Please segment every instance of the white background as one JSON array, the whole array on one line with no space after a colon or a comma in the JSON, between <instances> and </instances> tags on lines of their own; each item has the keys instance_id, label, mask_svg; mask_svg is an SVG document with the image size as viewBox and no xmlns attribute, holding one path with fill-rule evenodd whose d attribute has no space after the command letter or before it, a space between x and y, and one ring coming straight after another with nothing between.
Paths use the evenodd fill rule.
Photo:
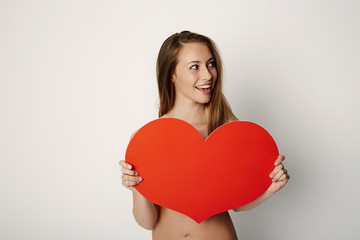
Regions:
<instances>
[{"instance_id":1,"label":"white background","mask_svg":"<svg viewBox=\"0 0 360 240\"><path fill-rule=\"evenodd\" d=\"M121 185L119 161L124 158L129 138L134 131L157 117L158 104L155 64L158 51L163 41L172 34L184 30L189 30L207 35L217 43L222 54L225 67L225 94L238 118L259 124L269 131L278 144L280 152L286 156L286 166L292 178L286 187L257 208L250 211L231 214L240 239L359 239L360 234L358 218L360 214L359 173L360 99L359 95L360 31L359 1L249 1L73 1L1 1L0 6L0 233L0 239L150 239L151 232L138 227L132 215L132 194Z\"/></svg>"}]
</instances>

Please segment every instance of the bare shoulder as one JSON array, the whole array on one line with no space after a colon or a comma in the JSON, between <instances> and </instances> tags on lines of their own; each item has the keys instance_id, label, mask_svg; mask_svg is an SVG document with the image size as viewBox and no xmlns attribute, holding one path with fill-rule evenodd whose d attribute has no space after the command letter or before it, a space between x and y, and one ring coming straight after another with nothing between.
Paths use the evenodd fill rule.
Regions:
<instances>
[{"instance_id":1,"label":"bare shoulder","mask_svg":"<svg viewBox=\"0 0 360 240\"><path fill-rule=\"evenodd\" d=\"M131 136L129 141L131 141L131 140L133 137L140 129L137 129Z\"/></svg>"},{"instance_id":2,"label":"bare shoulder","mask_svg":"<svg viewBox=\"0 0 360 240\"><path fill-rule=\"evenodd\" d=\"M140 128L136 130L131 136L129 141L131 141L131 140L136 133L140 130ZM167 118L168 116L166 114L161 117L159 118Z\"/></svg>"},{"instance_id":3,"label":"bare shoulder","mask_svg":"<svg viewBox=\"0 0 360 240\"><path fill-rule=\"evenodd\" d=\"M167 113L165 114L160 117L159 116L159 120L161 118L167 118L172 117Z\"/></svg>"},{"instance_id":4,"label":"bare shoulder","mask_svg":"<svg viewBox=\"0 0 360 240\"><path fill-rule=\"evenodd\" d=\"M238 121L240 120L236 118L232 118L228 120L227 123L229 123L234 121Z\"/></svg>"}]
</instances>

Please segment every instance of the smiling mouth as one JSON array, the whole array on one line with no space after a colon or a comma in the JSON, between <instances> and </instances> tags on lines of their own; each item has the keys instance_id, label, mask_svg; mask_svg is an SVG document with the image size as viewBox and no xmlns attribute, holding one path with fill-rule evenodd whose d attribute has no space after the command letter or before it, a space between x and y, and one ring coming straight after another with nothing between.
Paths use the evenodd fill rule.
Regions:
<instances>
[{"instance_id":1,"label":"smiling mouth","mask_svg":"<svg viewBox=\"0 0 360 240\"><path fill-rule=\"evenodd\" d=\"M208 95L210 95L212 91L211 84L207 84L209 85L195 86L195 88L203 94Z\"/></svg>"},{"instance_id":2,"label":"smiling mouth","mask_svg":"<svg viewBox=\"0 0 360 240\"><path fill-rule=\"evenodd\" d=\"M196 86L194 87L200 90L207 90L211 88L211 86L209 83L208 85Z\"/></svg>"}]
</instances>

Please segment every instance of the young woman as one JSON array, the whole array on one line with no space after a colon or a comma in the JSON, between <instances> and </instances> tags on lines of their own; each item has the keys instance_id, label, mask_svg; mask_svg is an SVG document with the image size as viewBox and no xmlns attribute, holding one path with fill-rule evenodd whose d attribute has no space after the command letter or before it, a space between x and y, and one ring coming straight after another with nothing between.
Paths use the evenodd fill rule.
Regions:
<instances>
[{"instance_id":1,"label":"young woman","mask_svg":"<svg viewBox=\"0 0 360 240\"><path fill-rule=\"evenodd\" d=\"M204 139L216 128L228 122L238 120L233 113L222 92L222 62L218 51L213 41L205 36L187 31L175 34L166 39L160 50L157 61L157 77L160 101L159 118L176 118L186 121L199 131ZM205 220L199 224L187 216L175 211L157 205L144 198L133 186L142 181L141 174L131 170L132 166L123 160L119 162L122 174L122 184L133 192L133 215L140 226L152 231L153 240L199 239L214 240L233 240L238 239L231 219L228 212L220 213ZM274 169L270 176L274 181L264 194L249 204L233 209L236 212L251 209L258 205L280 189L287 183L289 176L282 162L286 158L281 154L275 162ZM221 161L219 161L219 171L221 171Z\"/></svg>"}]
</instances>

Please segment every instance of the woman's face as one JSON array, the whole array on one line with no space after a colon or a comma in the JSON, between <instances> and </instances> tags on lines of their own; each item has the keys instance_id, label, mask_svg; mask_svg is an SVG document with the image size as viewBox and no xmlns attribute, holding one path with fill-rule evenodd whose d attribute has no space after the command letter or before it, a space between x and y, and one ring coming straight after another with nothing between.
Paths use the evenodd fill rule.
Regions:
<instances>
[{"instance_id":1,"label":"woman's face","mask_svg":"<svg viewBox=\"0 0 360 240\"><path fill-rule=\"evenodd\" d=\"M206 44L197 42L185 44L179 51L177 62L172 78L172 82L174 82L175 86L176 101L180 100L191 101L198 103L204 104L210 101L214 85L217 78L217 72L215 64L215 60L210 50Z\"/></svg>"}]
</instances>

